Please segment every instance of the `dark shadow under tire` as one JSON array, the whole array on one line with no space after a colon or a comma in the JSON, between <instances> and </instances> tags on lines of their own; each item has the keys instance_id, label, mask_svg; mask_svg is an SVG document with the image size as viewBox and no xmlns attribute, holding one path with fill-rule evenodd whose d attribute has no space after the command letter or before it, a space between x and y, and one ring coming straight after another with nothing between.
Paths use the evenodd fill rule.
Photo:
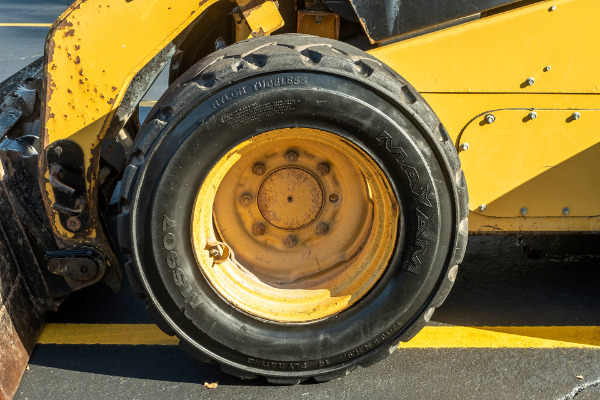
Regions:
<instances>
[{"instance_id":1,"label":"dark shadow under tire","mask_svg":"<svg viewBox=\"0 0 600 400\"><path fill-rule=\"evenodd\" d=\"M303 35L283 35L244 41L217 52L199 62L176 81L156 104L138 135L122 182L119 240L129 260L126 267L134 288L147 300L151 315L165 332L177 335L186 349L199 357L208 357L219 362L224 371L245 378L264 376L272 383L296 383L311 377L321 381L343 376L357 366L367 366L389 355L399 343L414 337L449 293L466 246L467 228L467 190L454 146L434 113L419 94L397 74L371 56L344 43ZM211 286L196 263L191 241L190 224L196 193L212 166L235 145L262 132L297 126L321 129L343 137L371 156L388 178L402 207L404 234L380 280L360 301L335 316L305 324L278 324L252 317L229 304Z\"/></svg>"}]
</instances>

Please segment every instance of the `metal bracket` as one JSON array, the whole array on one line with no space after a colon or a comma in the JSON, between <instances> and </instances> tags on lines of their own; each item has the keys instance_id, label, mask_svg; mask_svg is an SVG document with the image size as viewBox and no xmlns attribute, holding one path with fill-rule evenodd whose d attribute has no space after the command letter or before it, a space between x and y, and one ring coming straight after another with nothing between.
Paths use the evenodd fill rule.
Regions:
<instances>
[{"instance_id":1,"label":"metal bracket","mask_svg":"<svg viewBox=\"0 0 600 400\"><path fill-rule=\"evenodd\" d=\"M101 279L106 269L106 263L103 256L95 250L91 248L78 249L55 251L46 251L47 265L48 270L54 274L62 276L67 284L74 290L93 284Z\"/></svg>"}]
</instances>

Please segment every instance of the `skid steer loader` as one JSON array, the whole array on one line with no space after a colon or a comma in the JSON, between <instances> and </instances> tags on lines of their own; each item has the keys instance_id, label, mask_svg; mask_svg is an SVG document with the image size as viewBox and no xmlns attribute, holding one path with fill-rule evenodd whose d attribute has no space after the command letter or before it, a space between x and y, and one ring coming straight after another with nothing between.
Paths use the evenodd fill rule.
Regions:
<instances>
[{"instance_id":1,"label":"skid steer loader","mask_svg":"<svg viewBox=\"0 0 600 400\"><path fill-rule=\"evenodd\" d=\"M595 0L378 0L178 0L77 0L52 26L46 40L44 57L0 84L0 314L0 398L11 398L49 310L54 310L69 293L101 281L118 290L123 269L157 324L192 354L218 363L225 372L244 378L265 377L271 383L291 384L312 378L323 382L379 361L422 329L449 293L465 251L468 235L548 232L598 233L600 226L600 59L591 48L600 31L600 3ZM167 63L170 67L170 86L140 125L139 101ZM117 234L110 228L109 218L118 219Z\"/></svg>"}]
</instances>

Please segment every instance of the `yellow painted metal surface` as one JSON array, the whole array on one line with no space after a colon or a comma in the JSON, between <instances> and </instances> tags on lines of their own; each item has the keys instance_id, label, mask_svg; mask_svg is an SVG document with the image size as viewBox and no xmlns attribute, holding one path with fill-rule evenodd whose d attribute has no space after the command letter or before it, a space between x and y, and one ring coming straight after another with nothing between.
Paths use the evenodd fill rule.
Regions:
<instances>
[{"instance_id":1,"label":"yellow painted metal surface","mask_svg":"<svg viewBox=\"0 0 600 400\"><path fill-rule=\"evenodd\" d=\"M334 13L319 11L298 10L297 32L300 33L329 38L337 40L339 38L340 24L341 17Z\"/></svg>"},{"instance_id":2,"label":"yellow painted metal surface","mask_svg":"<svg viewBox=\"0 0 600 400\"><path fill-rule=\"evenodd\" d=\"M144 1L78 0L52 26L46 43L45 88L45 106L43 110L42 142L44 147L58 139L70 139L79 144L84 151L89 208L96 210L96 179L100 146L110 121L133 77L144 66L180 32L216 0L193 1L183 0L175 2L168 0ZM41 162L42 174L46 176L41 183L52 226L58 239L67 242L74 236L62 227L57 213L50 208L54 201L43 152ZM78 238L80 242L94 243L96 237L97 217L94 212L90 229Z\"/></svg>"},{"instance_id":3,"label":"yellow painted metal surface","mask_svg":"<svg viewBox=\"0 0 600 400\"><path fill-rule=\"evenodd\" d=\"M440 92L457 93L461 92L524 93L600 93L600 55L592 50L596 39L600 34L600 25L597 21L600 5L597 0L557 0L544 1L436 32L373 50L370 53L401 73L407 80L421 92ZM527 85L526 80L531 77L536 81L533 85ZM550 11L550 6L556 6L555 11ZM548 65L552 69L544 71Z\"/></svg>"},{"instance_id":4,"label":"yellow painted metal surface","mask_svg":"<svg viewBox=\"0 0 600 400\"><path fill-rule=\"evenodd\" d=\"M335 315L358 301L373 287L385 270L394 249L397 235L401 235L400 207L384 174L371 158L349 142L334 134L309 128L290 128L263 133L236 146L213 167L201 187L195 203L192 229L194 250L199 267L212 285L222 296L239 309L268 320L292 323L310 322Z\"/></svg>"},{"instance_id":5,"label":"yellow painted metal surface","mask_svg":"<svg viewBox=\"0 0 600 400\"><path fill-rule=\"evenodd\" d=\"M593 15L600 13L600 3L592 0L544 1L373 50L372 54L392 67L412 84L426 99L440 118L458 149L461 144L468 143L469 150L460 152L469 190L471 210L469 232L578 231L600 232L600 177L599 158L600 135L597 130L597 112L600 108L600 75L596 72L600 66L600 57L589 49L600 30ZM488 112L498 117L492 125L482 121ZM566 122L575 110L588 117ZM534 109L539 117L532 121L524 118ZM527 215L521 215L521 208L527 208ZM478 208L484 204L485 213ZM562 211L568 207L568 216Z\"/></svg>"},{"instance_id":6,"label":"yellow painted metal surface","mask_svg":"<svg viewBox=\"0 0 600 400\"><path fill-rule=\"evenodd\" d=\"M284 26L284 21L278 10L278 5L276 1L266 0L259 2L255 0L236 0L236 1L249 28L250 32L244 39L259 36L267 36Z\"/></svg>"}]
</instances>

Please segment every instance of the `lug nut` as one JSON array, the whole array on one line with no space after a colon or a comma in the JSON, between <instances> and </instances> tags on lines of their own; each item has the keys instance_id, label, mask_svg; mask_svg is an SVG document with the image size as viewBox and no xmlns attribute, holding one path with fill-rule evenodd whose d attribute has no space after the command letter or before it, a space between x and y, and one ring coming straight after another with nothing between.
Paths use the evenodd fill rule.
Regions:
<instances>
[{"instance_id":1,"label":"lug nut","mask_svg":"<svg viewBox=\"0 0 600 400\"><path fill-rule=\"evenodd\" d=\"M262 175L265 173L266 169L264 164L259 162L254 164L252 171L255 175Z\"/></svg>"},{"instance_id":2,"label":"lug nut","mask_svg":"<svg viewBox=\"0 0 600 400\"><path fill-rule=\"evenodd\" d=\"M329 197L329 201L332 203L336 203L338 202L340 197L338 193L332 193Z\"/></svg>"},{"instance_id":3,"label":"lug nut","mask_svg":"<svg viewBox=\"0 0 600 400\"><path fill-rule=\"evenodd\" d=\"M285 154L285 158L287 162L292 163L296 162L298 158L298 154L297 152L293 150L290 150Z\"/></svg>"},{"instance_id":4,"label":"lug nut","mask_svg":"<svg viewBox=\"0 0 600 400\"><path fill-rule=\"evenodd\" d=\"M320 236L326 235L329 231L329 227L328 224L324 223L318 223L316 227L316 234Z\"/></svg>"},{"instance_id":5,"label":"lug nut","mask_svg":"<svg viewBox=\"0 0 600 400\"><path fill-rule=\"evenodd\" d=\"M485 117L485 119L486 123L491 124L495 122L495 116L492 114L487 114Z\"/></svg>"},{"instance_id":6,"label":"lug nut","mask_svg":"<svg viewBox=\"0 0 600 400\"><path fill-rule=\"evenodd\" d=\"M248 193L244 193L240 198L240 202L242 206L247 207L251 205L253 201L253 196Z\"/></svg>"},{"instance_id":7,"label":"lug nut","mask_svg":"<svg viewBox=\"0 0 600 400\"><path fill-rule=\"evenodd\" d=\"M290 248L295 247L298 241L296 237L297 236L291 235L293 234L289 234L283 239L283 243L286 247Z\"/></svg>"},{"instance_id":8,"label":"lug nut","mask_svg":"<svg viewBox=\"0 0 600 400\"><path fill-rule=\"evenodd\" d=\"M252 226L252 231L253 235L257 236L261 236L265 234L266 230L266 226L262 223L254 223Z\"/></svg>"},{"instance_id":9,"label":"lug nut","mask_svg":"<svg viewBox=\"0 0 600 400\"><path fill-rule=\"evenodd\" d=\"M316 170L319 175L323 176L327 175L330 171L330 167L328 163L324 162L322 162L317 165Z\"/></svg>"}]
</instances>

